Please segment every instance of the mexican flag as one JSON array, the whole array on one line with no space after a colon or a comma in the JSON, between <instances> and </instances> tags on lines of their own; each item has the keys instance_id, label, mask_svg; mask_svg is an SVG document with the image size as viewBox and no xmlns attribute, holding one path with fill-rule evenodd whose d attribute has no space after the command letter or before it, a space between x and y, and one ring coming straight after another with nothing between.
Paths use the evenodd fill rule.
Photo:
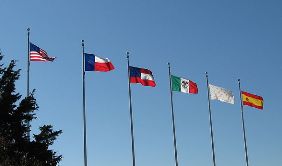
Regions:
<instances>
[{"instance_id":1,"label":"mexican flag","mask_svg":"<svg viewBox=\"0 0 282 166\"><path fill-rule=\"evenodd\" d=\"M179 77L171 75L172 91L176 91L185 93L189 93L196 94L198 93L198 89L197 84L190 80L188 80L184 78Z\"/></svg>"}]
</instances>

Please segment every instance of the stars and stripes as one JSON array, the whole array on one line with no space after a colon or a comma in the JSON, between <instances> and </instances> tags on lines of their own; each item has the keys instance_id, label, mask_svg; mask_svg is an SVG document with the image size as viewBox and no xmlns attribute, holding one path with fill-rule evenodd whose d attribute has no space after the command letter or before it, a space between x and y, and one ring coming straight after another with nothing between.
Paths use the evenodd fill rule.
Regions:
<instances>
[{"instance_id":1,"label":"stars and stripes","mask_svg":"<svg viewBox=\"0 0 282 166\"><path fill-rule=\"evenodd\" d=\"M30 41L30 54L29 52L30 57L30 61L36 61L45 62L52 61L50 62L54 61L55 57L49 57L46 51L33 44Z\"/></svg>"}]
</instances>

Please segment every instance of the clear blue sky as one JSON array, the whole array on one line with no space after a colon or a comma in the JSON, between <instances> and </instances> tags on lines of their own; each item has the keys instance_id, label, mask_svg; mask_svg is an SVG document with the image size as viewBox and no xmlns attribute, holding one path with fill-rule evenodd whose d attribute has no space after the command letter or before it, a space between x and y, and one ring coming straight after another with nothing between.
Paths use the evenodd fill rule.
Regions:
<instances>
[{"instance_id":1,"label":"clear blue sky","mask_svg":"<svg viewBox=\"0 0 282 166\"><path fill-rule=\"evenodd\" d=\"M36 90L36 96L40 108L37 119L32 123L35 134L39 125L50 124L64 132L55 143L53 147L58 153L63 155L62 166L83 166L82 86L81 69L81 40L85 39L87 52L110 58L117 69L106 74L90 72L86 74L88 143L89 166L131 166L130 127L128 104L126 58L126 50L131 52L131 65L148 68L153 72L157 84L155 88L132 85L132 92L136 145L136 166L174 166L173 145L169 100L169 88L167 62L171 62L173 74L193 80L199 87L199 95L174 94L176 128L179 153L179 165L207 166L212 164L208 119L207 94L204 72L209 71L210 83L232 90L235 96L235 104L233 105L212 101L211 105L213 116L217 166L244 166L243 139L241 125L238 84L236 80L241 77L243 90L263 96L265 103L264 112L245 106L246 131L249 150L250 166L282 166L282 131L282 104L281 74L282 68L282 1L278 0L177 0L83 0L79 1L59 0L28 0L22 1L0 0L0 47L5 56L4 63L17 59L17 67L22 69L21 77L17 84L17 89L21 94L26 95L26 66L27 44L26 28L31 27L31 41L47 51L50 55L58 57L54 63L31 63L31 88Z\"/></svg>"}]
</instances>

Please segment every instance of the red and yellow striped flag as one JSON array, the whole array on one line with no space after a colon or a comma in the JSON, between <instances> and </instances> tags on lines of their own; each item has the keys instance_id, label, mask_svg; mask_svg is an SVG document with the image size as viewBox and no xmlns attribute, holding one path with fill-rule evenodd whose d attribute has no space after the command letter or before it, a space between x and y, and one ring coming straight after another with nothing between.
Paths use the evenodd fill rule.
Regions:
<instances>
[{"instance_id":1,"label":"red and yellow striped flag","mask_svg":"<svg viewBox=\"0 0 282 166\"><path fill-rule=\"evenodd\" d=\"M251 94L247 92L242 91L242 97L243 105L246 105L257 108L257 109L261 109L262 111L263 107L263 98L260 96L256 96L258 95Z\"/></svg>"}]
</instances>

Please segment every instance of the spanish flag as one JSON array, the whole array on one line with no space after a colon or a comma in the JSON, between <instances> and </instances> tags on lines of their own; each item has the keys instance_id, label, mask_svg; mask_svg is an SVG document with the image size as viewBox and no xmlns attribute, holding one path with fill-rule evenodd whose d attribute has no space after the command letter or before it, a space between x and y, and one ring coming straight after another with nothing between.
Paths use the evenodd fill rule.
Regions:
<instances>
[{"instance_id":1,"label":"spanish flag","mask_svg":"<svg viewBox=\"0 0 282 166\"><path fill-rule=\"evenodd\" d=\"M257 109L261 109L262 111L263 107L263 98L260 96L256 96L258 95L251 94L247 92L242 91L242 97L243 105L246 105L257 108Z\"/></svg>"}]
</instances>

